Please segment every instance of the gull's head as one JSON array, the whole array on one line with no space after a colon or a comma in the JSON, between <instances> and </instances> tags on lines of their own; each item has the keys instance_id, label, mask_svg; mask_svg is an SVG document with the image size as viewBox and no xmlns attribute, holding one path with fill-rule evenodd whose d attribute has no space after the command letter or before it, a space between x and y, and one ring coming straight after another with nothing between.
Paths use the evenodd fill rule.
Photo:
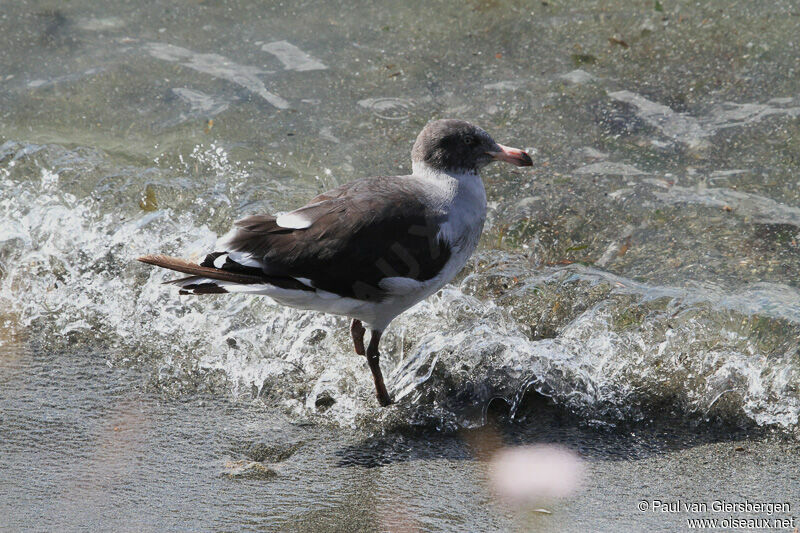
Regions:
<instances>
[{"instance_id":1,"label":"gull's head","mask_svg":"<svg viewBox=\"0 0 800 533\"><path fill-rule=\"evenodd\" d=\"M532 161L529 155L522 150L501 145L494 141L486 131L468 122L454 119L443 119L429 122L418 136L412 150L412 162L414 166L423 165L436 171L451 172L475 172L493 161L503 161L519 166L532 166Z\"/></svg>"}]
</instances>

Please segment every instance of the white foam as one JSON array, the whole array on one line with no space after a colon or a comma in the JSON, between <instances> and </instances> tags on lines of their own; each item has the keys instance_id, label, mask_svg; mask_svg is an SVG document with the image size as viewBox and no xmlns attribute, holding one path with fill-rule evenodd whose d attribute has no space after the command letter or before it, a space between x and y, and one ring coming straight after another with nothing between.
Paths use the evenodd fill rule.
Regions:
<instances>
[{"instance_id":1,"label":"white foam","mask_svg":"<svg viewBox=\"0 0 800 533\"><path fill-rule=\"evenodd\" d=\"M283 63L285 69L300 71L323 70L328 68L320 61L290 43L286 41L276 41L262 45L262 50L274 55Z\"/></svg>"},{"instance_id":2,"label":"white foam","mask_svg":"<svg viewBox=\"0 0 800 533\"><path fill-rule=\"evenodd\" d=\"M637 114L649 125L660 131L665 135L692 148L709 147L708 137L723 129L746 126L773 116L783 116L793 118L800 116L800 105L790 106L797 102L790 98L771 98L767 104L727 102L714 106L708 115L695 117L687 113L676 112L667 106L650 100L633 92L625 90L607 93L612 99L632 105L636 108Z\"/></svg>"},{"instance_id":3,"label":"white foam","mask_svg":"<svg viewBox=\"0 0 800 533\"><path fill-rule=\"evenodd\" d=\"M211 53L199 53L180 47L165 43L147 43L146 48L151 56L166 61L179 63L188 68L226 80L246 88L279 109L287 109L290 105L285 99L267 90L263 82L258 76L269 73L257 67L238 64L223 56Z\"/></svg>"},{"instance_id":4,"label":"white foam","mask_svg":"<svg viewBox=\"0 0 800 533\"><path fill-rule=\"evenodd\" d=\"M661 200L670 203L688 203L701 204L716 207L730 207L733 213L740 216L752 218L754 222L780 224L791 224L800 228L800 208L784 204L760 195L722 187L709 188L700 186L694 187L686 187L674 185L665 191L655 191L655 196Z\"/></svg>"},{"instance_id":5,"label":"white foam","mask_svg":"<svg viewBox=\"0 0 800 533\"><path fill-rule=\"evenodd\" d=\"M218 99L202 92L186 88L173 88L172 91L191 106L191 112L200 113L206 116L212 117L224 111L229 107L229 103Z\"/></svg>"},{"instance_id":6,"label":"white foam","mask_svg":"<svg viewBox=\"0 0 800 533\"><path fill-rule=\"evenodd\" d=\"M90 31L105 31L120 28L125 26L125 21L121 18L111 16L113 17L107 17L99 18L95 17L78 20L77 27L83 30Z\"/></svg>"},{"instance_id":7,"label":"white foam","mask_svg":"<svg viewBox=\"0 0 800 533\"><path fill-rule=\"evenodd\" d=\"M522 87L523 83L517 80L506 80L484 85L484 89L488 90L507 91L513 91L518 89Z\"/></svg>"},{"instance_id":8,"label":"white foam","mask_svg":"<svg viewBox=\"0 0 800 533\"><path fill-rule=\"evenodd\" d=\"M651 126L658 129L665 135L691 147L700 147L707 144L703 139L712 133L705 130L695 118L687 114L675 112L668 106L651 101L640 95L626 90L608 93L612 99L630 104L637 108L637 115Z\"/></svg>"},{"instance_id":9,"label":"white foam","mask_svg":"<svg viewBox=\"0 0 800 533\"><path fill-rule=\"evenodd\" d=\"M583 166L574 171L575 174L588 174L611 175L633 176L646 174L646 173L633 166L628 164L604 161Z\"/></svg>"}]
</instances>

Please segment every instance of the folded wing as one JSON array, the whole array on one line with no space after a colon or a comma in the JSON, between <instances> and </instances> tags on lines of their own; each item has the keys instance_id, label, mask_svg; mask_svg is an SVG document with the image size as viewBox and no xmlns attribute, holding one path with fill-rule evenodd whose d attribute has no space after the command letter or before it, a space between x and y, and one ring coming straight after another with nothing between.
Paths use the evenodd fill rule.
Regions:
<instances>
[{"instance_id":1,"label":"folded wing","mask_svg":"<svg viewBox=\"0 0 800 533\"><path fill-rule=\"evenodd\" d=\"M440 227L445 215L425 201L424 192L417 184L402 178L372 178L353 182L318 196L302 208L280 216L254 215L237 221L233 230L219 240L216 252L207 256L202 265L244 273L298 281L307 287L362 300L379 301L387 294L381 284L384 278L404 278L422 282L435 277L451 257L450 245L440 238Z\"/></svg>"}]
</instances>

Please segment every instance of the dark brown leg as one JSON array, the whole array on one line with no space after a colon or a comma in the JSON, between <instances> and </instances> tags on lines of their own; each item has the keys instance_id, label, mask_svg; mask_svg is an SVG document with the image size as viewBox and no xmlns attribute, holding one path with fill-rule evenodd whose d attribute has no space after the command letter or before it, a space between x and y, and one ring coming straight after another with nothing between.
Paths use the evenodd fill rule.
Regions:
<instances>
[{"instance_id":1,"label":"dark brown leg","mask_svg":"<svg viewBox=\"0 0 800 533\"><path fill-rule=\"evenodd\" d=\"M365 355L364 341L364 337L365 329L362 324L360 320L352 319L350 330L354 345L355 353L359 355Z\"/></svg>"},{"instance_id":2,"label":"dark brown leg","mask_svg":"<svg viewBox=\"0 0 800 533\"><path fill-rule=\"evenodd\" d=\"M380 405L385 407L392 403L392 401L385 386L379 364L379 354L378 347L382 332L377 330L372 330L370 340L366 354L369 366L372 372L375 384L377 396Z\"/></svg>"}]
</instances>

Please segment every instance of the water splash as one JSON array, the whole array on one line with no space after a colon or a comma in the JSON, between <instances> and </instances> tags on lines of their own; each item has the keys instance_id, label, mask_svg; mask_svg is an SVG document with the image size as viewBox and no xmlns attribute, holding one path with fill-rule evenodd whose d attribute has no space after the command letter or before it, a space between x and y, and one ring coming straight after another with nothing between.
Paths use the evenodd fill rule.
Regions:
<instances>
[{"instance_id":1,"label":"water splash","mask_svg":"<svg viewBox=\"0 0 800 533\"><path fill-rule=\"evenodd\" d=\"M186 300L161 285L171 274L135 263L136 255L159 252L198 258L212 247L216 235L205 223L210 205L218 206L217 216L228 219L234 209L221 201L247 181L249 175L233 166L221 146L197 147L172 179L197 167L217 188L212 198L185 198L169 207L143 213L132 200L122 209L111 209L115 199L135 197L141 185L116 172L111 198L95 194L113 178L103 172L105 154L6 142L0 149L0 300L17 315L20 326L36 333L43 347L55 353L75 345L92 347L113 363L151 368L154 385L168 391L205 386L221 377L234 394L255 394L298 419L357 426L393 419L455 427L480 425L488 402L501 398L515 417L533 390L590 421L605 424L648 417L665 405L689 416L714 417L792 430L797 427L800 405L797 389L800 316L797 290L777 284L759 283L733 291L713 285L655 286L584 266L532 270L526 258L490 252L479 258L480 268L398 318L385 335L383 365L398 405L386 411L376 407L371 379L363 358L352 353L345 319L278 307L265 299L236 295ZM159 173L157 169L130 169L130 173Z\"/></svg>"}]
</instances>

